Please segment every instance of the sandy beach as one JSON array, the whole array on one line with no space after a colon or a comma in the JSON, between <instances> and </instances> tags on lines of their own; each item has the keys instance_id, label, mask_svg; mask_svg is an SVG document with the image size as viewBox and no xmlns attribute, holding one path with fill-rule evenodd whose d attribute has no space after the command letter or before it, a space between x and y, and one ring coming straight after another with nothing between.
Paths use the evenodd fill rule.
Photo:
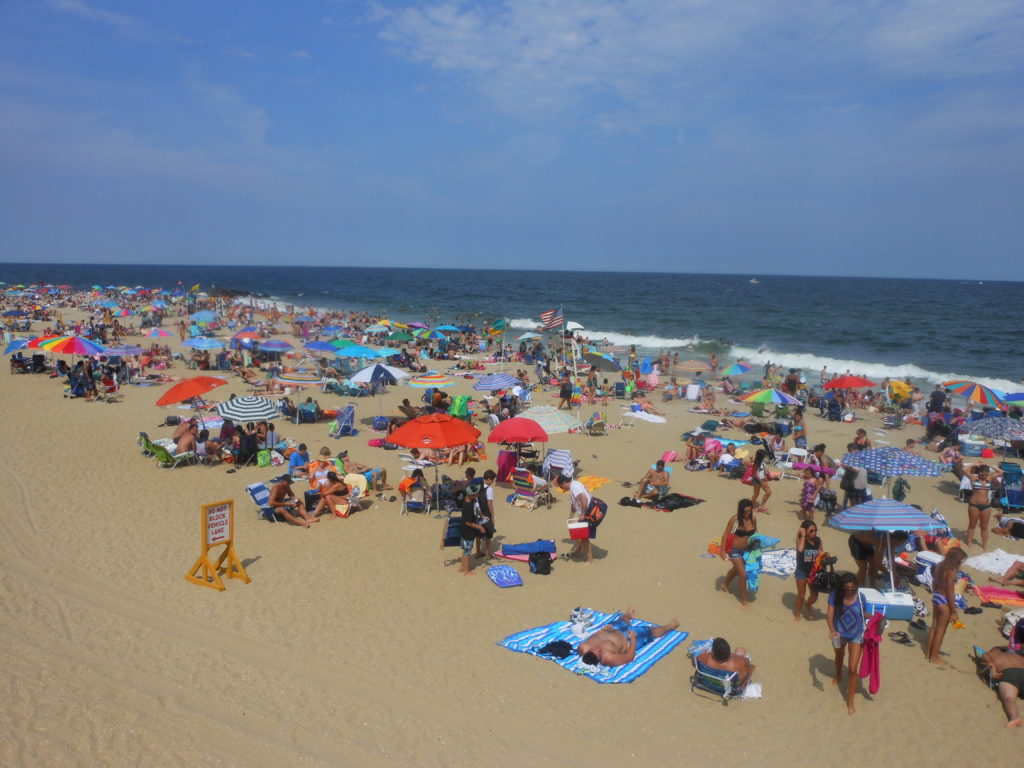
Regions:
<instances>
[{"instance_id":1,"label":"sandy beach","mask_svg":"<svg viewBox=\"0 0 1024 768\"><path fill-rule=\"evenodd\" d=\"M606 436L554 434L547 447L571 449L582 473L611 479L595 493L610 503L591 566L558 560L549 576L532 575L519 563L525 586L501 591L488 580L478 560L472 577L459 576L455 549L439 549L441 521L431 515L399 515L399 502L380 501L347 519L328 517L308 529L260 521L243 486L278 474L273 469L190 466L167 471L140 454L137 435L170 436L163 417L186 412L153 404L167 386L124 387L121 403L94 403L62 398L62 380L30 375L0 375L6 411L0 461L5 497L0 523L4 708L0 764L11 766L457 765L534 760L550 765L715 765L726 761L779 766L799 759L826 765L867 765L891 758L910 765L957 764L1009 765L1021 752L1021 732L1008 730L998 700L976 677L969 648L1001 644L998 609L963 617L967 628L946 633L947 669L925 662L921 632L909 630L914 646L882 642L880 693L859 695L854 718L832 682L833 660L825 621L793 622L794 580L764 577L751 609L718 589L727 563L704 555L748 489L737 481L674 466L672 489L707 501L672 513L621 507L616 503L665 450L682 450L679 434L705 420L684 401L666 403L668 423L612 428ZM567 618L576 605L612 612L631 604L655 623L677 617L690 638L633 684L600 685L542 660L503 649L495 643L513 632ZM689 693L688 640L721 635L751 652L764 698L722 705ZM183 575L199 553L199 506L224 499L235 500L236 546L252 582L229 581L223 593L186 583ZM397 454L366 446L378 399L358 399L359 437L327 439L327 424L276 424L281 434L311 448L347 449L358 462L386 468L393 483L403 476ZM568 499L559 493L552 510L511 508L501 486L496 494L498 543L554 537L565 551ZM792 547L798 526L798 481L780 480L758 529ZM958 531L967 521L948 476L939 480L915 477L908 501L942 511ZM809 442L825 442L836 457L861 425L874 432L880 417L866 411L856 424L830 423L808 414ZM853 566L843 533L822 524L820 534L844 571ZM402 397L418 398L422 391L396 385L383 398L383 414L394 415ZM1023 543L993 535L991 546L1024 555ZM212 398L249 392L234 375ZM922 432L910 425L888 435L895 446ZM313 392L324 408L343 405L347 398ZM535 392L534 405L555 404L554 390ZM450 394L472 394L471 381L459 378ZM496 466L494 445L477 472ZM602 406L618 427L620 404ZM168 374L193 376L180 362Z\"/></svg>"}]
</instances>

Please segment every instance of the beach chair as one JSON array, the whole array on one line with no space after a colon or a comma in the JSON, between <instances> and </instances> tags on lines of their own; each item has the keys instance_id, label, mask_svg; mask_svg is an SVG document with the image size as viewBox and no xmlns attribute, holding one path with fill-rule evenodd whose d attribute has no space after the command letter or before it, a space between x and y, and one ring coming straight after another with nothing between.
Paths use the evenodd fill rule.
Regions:
<instances>
[{"instance_id":1,"label":"beach chair","mask_svg":"<svg viewBox=\"0 0 1024 768\"><path fill-rule=\"evenodd\" d=\"M548 449L542 464L542 475L549 481L557 475L562 474L572 478L575 474L576 461L574 462L570 451L565 449Z\"/></svg>"},{"instance_id":2,"label":"beach chair","mask_svg":"<svg viewBox=\"0 0 1024 768\"><path fill-rule=\"evenodd\" d=\"M549 510L553 501L549 486L539 486L535 485L532 472L524 469L515 469L510 473L514 489L511 503L516 506L520 506L529 509L535 509L543 502Z\"/></svg>"},{"instance_id":3,"label":"beach chair","mask_svg":"<svg viewBox=\"0 0 1024 768\"><path fill-rule=\"evenodd\" d=\"M369 484L365 476L361 474L349 473L344 476L343 481L349 489L348 502L348 511L346 515L356 511L360 511L362 499L367 497L369 490Z\"/></svg>"},{"instance_id":4,"label":"beach chair","mask_svg":"<svg viewBox=\"0 0 1024 768\"><path fill-rule=\"evenodd\" d=\"M470 397L469 395L458 395L452 398L452 403L448 411L449 415L466 421L470 421L472 415L468 408Z\"/></svg>"},{"instance_id":5,"label":"beach chair","mask_svg":"<svg viewBox=\"0 0 1024 768\"><path fill-rule=\"evenodd\" d=\"M337 416L335 420L331 422L328 436L332 438L337 438L349 436L357 436L360 432L355 426L355 404L350 403L343 408L338 410Z\"/></svg>"},{"instance_id":6,"label":"beach chair","mask_svg":"<svg viewBox=\"0 0 1024 768\"><path fill-rule=\"evenodd\" d=\"M404 515L407 513L428 513L430 510L429 502L430 498L429 489L421 483L418 482L408 488L406 496L402 500L400 511L400 515Z\"/></svg>"},{"instance_id":7,"label":"beach chair","mask_svg":"<svg viewBox=\"0 0 1024 768\"><path fill-rule=\"evenodd\" d=\"M619 381L614 383L614 397L617 399L626 399L626 387L625 382Z\"/></svg>"},{"instance_id":8,"label":"beach chair","mask_svg":"<svg viewBox=\"0 0 1024 768\"><path fill-rule=\"evenodd\" d=\"M173 469L183 464L194 463L197 459L196 455L192 450L176 454L165 444L151 442L146 432L140 432L138 442L146 452L155 458L158 464L167 469Z\"/></svg>"},{"instance_id":9,"label":"beach chair","mask_svg":"<svg viewBox=\"0 0 1024 768\"><path fill-rule=\"evenodd\" d=\"M603 412L597 411L584 423L583 428L589 436L597 436L606 435L607 418L607 414Z\"/></svg>"},{"instance_id":10,"label":"beach chair","mask_svg":"<svg viewBox=\"0 0 1024 768\"><path fill-rule=\"evenodd\" d=\"M690 692L706 691L720 698L723 704L727 706L731 699L741 697L744 689L739 686L739 673L735 671L731 672L715 669L699 661L697 657L693 657L694 669L691 679Z\"/></svg>"},{"instance_id":11,"label":"beach chair","mask_svg":"<svg viewBox=\"0 0 1024 768\"><path fill-rule=\"evenodd\" d=\"M772 416L766 412L765 403L751 403L750 410L751 418L762 424L771 420Z\"/></svg>"},{"instance_id":12,"label":"beach chair","mask_svg":"<svg viewBox=\"0 0 1024 768\"><path fill-rule=\"evenodd\" d=\"M120 386L117 382L116 378L102 378L98 389L97 400L101 400L105 402L111 403L119 401L122 396L120 393Z\"/></svg>"},{"instance_id":13,"label":"beach chair","mask_svg":"<svg viewBox=\"0 0 1024 768\"><path fill-rule=\"evenodd\" d=\"M274 523L284 520L283 516L276 513L269 503L270 495L270 491L266 483L262 482L256 482L245 487L246 492L257 508L260 518L269 522Z\"/></svg>"}]
</instances>

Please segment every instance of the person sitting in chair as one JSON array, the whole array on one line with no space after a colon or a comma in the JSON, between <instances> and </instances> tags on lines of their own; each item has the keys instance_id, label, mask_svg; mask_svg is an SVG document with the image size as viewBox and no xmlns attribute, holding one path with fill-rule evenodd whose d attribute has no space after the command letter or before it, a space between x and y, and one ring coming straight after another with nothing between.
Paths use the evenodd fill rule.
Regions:
<instances>
[{"instance_id":1,"label":"person sitting in chair","mask_svg":"<svg viewBox=\"0 0 1024 768\"><path fill-rule=\"evenodd\" d=\"M699 655L696 660L713 669L729 672L737 672L739 681L738 689L742 690L750 680L755 668L746 652L743 648L736 648L734 652L724 638L718 637L713 640L711 649Z\"/></svg>"},{"instance_id":2,"label":"person sitting in chair","mask_svg":"<svg viewBox=\"0 0 1024 768\"><path fill-rule=\"evenodd\" d=\"M636 652L654 640L679 627L679 621L675 618L665 625L653 626L632 625L635 609L632 605L624 612L620 612L610 623L603 626L576 647L584 664L613 667L625 665L634 660Z\"/></svg>"},{"instance_id":3,"label":"person sitting in chair","mask_svg":"<svg viewBox=\"0 0 1024 768\"><path fill-rule=\"evenodd\" d=\"M382 468L373 468L359 463L350 458L347 451L342 451L337 454L337 460L341 463L343 471L347 474L361 474L365 476L372 489L379 490L390 490L392 487L386 484L386 470Z\"/></svg>"},{"instance_id":4,"label":"person sitting in chair","mask_svg":"<svg viewBox=\"0 0 1024 768\"><path fill-rule=\"evenodd\" d=\"M658 460L653 468L648 470L638 484L638 491L634 494L634 498L641 499L656 499L668 493L670 478L663 460Z\"/></svg>"},{"instance_id":5,"label":"person sitting in chair","mask_svg":"<svg viewBox=\"0 0 1024 768\"><path fill-rule=\"evenodd\" d=\"M288 522L308 528L311 523L319 522L319 518L314 518L309 515L302 500L296 499L291 490L291 477L285 473L279 477L271 490L268 505L273 508L274 512L282 515Z\"/></svg>"}]
</instances>

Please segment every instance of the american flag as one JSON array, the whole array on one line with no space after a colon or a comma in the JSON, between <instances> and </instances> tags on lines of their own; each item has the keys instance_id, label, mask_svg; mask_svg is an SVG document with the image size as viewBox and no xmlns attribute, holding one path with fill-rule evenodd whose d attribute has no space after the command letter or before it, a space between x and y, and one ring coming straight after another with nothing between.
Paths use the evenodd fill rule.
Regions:
<instances>
[{"instance_id":1,"label":"american flag","mask_svg":"<svg viewBox=\"0 0 1024 768\"><path fill-rule=\"evenodd\" d=\"M556 310L551 310L540 313L540 317L542 325L545 330L553 329L561 326L564 322L564 317L562 307L560 307Z\"/></svg>"}]
</instances>

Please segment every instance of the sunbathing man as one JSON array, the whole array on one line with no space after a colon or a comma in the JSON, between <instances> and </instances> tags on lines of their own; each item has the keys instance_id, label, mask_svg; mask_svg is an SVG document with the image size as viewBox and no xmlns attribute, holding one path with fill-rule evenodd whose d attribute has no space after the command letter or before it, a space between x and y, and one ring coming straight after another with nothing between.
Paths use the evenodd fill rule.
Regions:
<instances>
[{"instance_id":1,"label":"sunbathing man","mask_svg":"<svg viewBox=\"0 0 1024 768\"><path fill-rule=\"evenodd\" d=\"M989 581L1000 584L1005 587L1024 587L1024 560L1017 559L1001 577L990 577ZM998 533L1004 533L998 527L992 530Z\"/></svg>"},{"instance_id":2,"label":"sunbathing man","mask_svg":"<svg viewBox=\"0 0 1024 768\"><path fill-rule=\"evenodd\" d=\"M714 639L711 650L706 651L698 656L698 661L714 669L730 672L738 672L740 681L738 688L743 689L749 681L755 669L754 665L750 663L749 657L743 648L736 648L734 653L727 641L719 637Z\"/></svg>"},{"instance_id":3,"label":"sunbathing man","mask_svg":"<svg viewBox=\"0 0 1024 768\"><path fill-rule=\"evenodd\" d=\"M382 468L373 468L356 462L349 457L347 451L342 451L337 454L337 458L342 464L342 468L346 474L361 474L365 476L372 489L377 490L390 490L392 487L386 484L386 470Z\"/></svg>"},{"instance_id":4,"label":"sunbathing man","mask_svg":"<svg viewBox=\"0 0 1024 768\"><path fill-rule=\"evenodd\" d=\"M653 626L631 626L635 609L632 605L624 612L619 614L608 624L602 627L580 644L577 649L584 663L590 665L599 664L610 667L625 665L634 660L636 652L654 640L679 627L679 620L673 619L667 625Z\"/></svg>"},{"instance_id":5,"label":"sunbathing man","mask_svg":"<svg viewBox=\"0 0 1024 768\"><path fill-rule=\"evenodd\" d=\"M291 489L291 477L287 473L279 477L277 483L272 487L268 503L276 513L280 514L290 523L308 528L311 524L320 520L309 515L302 500L295 498Z\"/></svg>"},{"instance_id":6,"label":"sunbathing man","mask_svg":"<svg viewBox=\"0 0 1024 768\"><path fill-rule=\"evenodd\" d=\"M1022 721L1017 700L1024 697L1024 656L1009 651L1007 647L993 647L982 655L980 662L992 669L992 679L997 682L997 693L1007 718L1007 728L1021 727Z\"/></svg>"},{"instance_id":7,"label":"sunbathing man","mask_svg":"<svg viewBox=\"0 0 1024 768\"><path fill-rule=\"evenodd\" d=\"M638 484L638 491L634 494L634 498L641 499L655 499L668 493L670 479L663 460L658 460L653 468L648 470Z\"/></svg>"},{"instance_id":8,"label":"sunbathing man","mask_svg":"<svg viewBox=\"0 0 1024 768\"><path fill-rule=\"evenodd\" d=\"M655 409L653 405L647 398L645 394L641 393L637 393L634 397L634 405L638 406L643 412L650 413L659 416L664 416L663 413Z\"/></svg>"}]
</instances>

